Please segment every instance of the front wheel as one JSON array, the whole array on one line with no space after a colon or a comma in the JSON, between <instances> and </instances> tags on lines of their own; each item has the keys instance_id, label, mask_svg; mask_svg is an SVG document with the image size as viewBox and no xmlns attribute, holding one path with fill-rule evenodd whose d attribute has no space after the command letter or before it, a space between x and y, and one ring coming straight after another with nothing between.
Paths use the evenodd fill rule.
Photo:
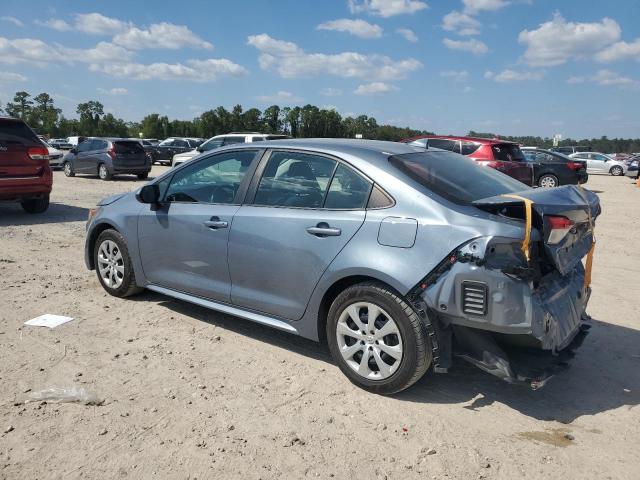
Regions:
<instances>
[{"instance_id":1,"label":"front wheel","mask_svg":"<svg viewBox=\"0 0 640 480\"><path fill-rule=\"evenodd\" d=\"M112 179L112 175L110 171L108 169L105 164L100 164L98 168L98 175L101 180L103 180L107 181Z\"/></svg>"},{"instance_id":2,"label":"front wheel","mask_svg":"<svg viewBox=\"0 0 640 480\"><path fill-rule=\"evenodd\" d=\"M47 195L41 198L24 200L21 203L22 208L28 213L32 214L43 213L48 209L50 200L49 195Z\"/></svg>"},{"instance_id":3,"label":"front wheel","mask_svg":"<svg viewBox=\"0 0 640 480\"><path fill-rule=\"evenodd\" d=\"M148 178L149 172L144 172L146 173L137 174L137 178L140 180L146 180Z\"/></svg>"},{"instance_id":4,"label":"front wheel","mask_svg":"<svg viewBox=\"0 0 640 480\"><path fill-rule=\"evenodd\" d=\"M538 183L539 187L544 188L550 188L557 187L559 184L558 178L551 174L545 174L540 177Z\"/></svg>"},{"instance_id":5,"label":"front wheel","mask_svg":"<svg viewBox=\"0 0 640 480\"><path fill-rule=\"evenodd\" d=\"M610 170L610 174L614 176L619 176L623 175L623 171L622 167L618 166L613 166Z\"/></svg>"},{"instance_id":6,"label":"front wheel","mask_svg":"<svg viewBox=\"0 0 640 480\"><path fill-rule=\"evenodd\" d=\"M71 177L75 176L75 173L73 168L70 162L68 162L68 161L64 163L63 168L64 173L66 177Z\"/></svg>"},{"instance_id":7,"label":"front wheel","mask_svg":"<svg viewBox=\"0 0 640 480\"><path fill-rule=\"evenodd\" d=\"M143 290L135 284L135 278L130 257L124 237L118 231L111 229L107 229L99 235L94 247L94 263L99 281L104 289L111 295L122 298L130 296Z\"/></svg>"},{"instance_id":8,"label":"front wheel","mask_svg":"<svg viewBox=\"0 0 640 480\"><path fill-rule=\"evenodd\" d=\"M410 305L401 297L386 286L376 283L361 283L348 288L336 297L329 311L327 323L327 339L333 359L351 382L368 391L380 394L393 394L408 388L422 377L431 365L432 357L432 349L425 326Z\"/></svg>"}]
</instances>

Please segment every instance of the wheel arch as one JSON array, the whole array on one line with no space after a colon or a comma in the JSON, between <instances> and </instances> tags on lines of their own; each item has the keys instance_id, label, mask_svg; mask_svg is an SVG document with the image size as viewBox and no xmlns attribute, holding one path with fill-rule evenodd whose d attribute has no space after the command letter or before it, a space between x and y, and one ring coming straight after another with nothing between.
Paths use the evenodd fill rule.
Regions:
<instances>
[{"instance_id":1,"label":"wheel arch","mask_svg":"<svg viewBox=\"0 0 640 480\"><path fill-rule=\"evenodd\" d=\"M103 221L93 227L89 234L87 241L87 254L88 266L90 270L95 270L95 264L93 254L95 248L95 244L100 234L104 231L110 229L114 230L121 233L116 226L109 222Z\"/></svg>"}]
</instances>

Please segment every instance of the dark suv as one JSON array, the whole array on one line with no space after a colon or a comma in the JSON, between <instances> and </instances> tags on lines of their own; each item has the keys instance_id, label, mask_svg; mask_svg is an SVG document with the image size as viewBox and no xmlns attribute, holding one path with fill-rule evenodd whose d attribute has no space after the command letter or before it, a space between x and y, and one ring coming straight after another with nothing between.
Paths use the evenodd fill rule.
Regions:
<instances>
[{"instance_id":1,"label":"dark suv","mask_svg":"<svg viewBox=\"0 0 640 480\"><path fill-rule=\"evenodd\" d=\"M25 211L29 213L40 213L46 211L49 205L49 198L52 187L52 173L49 164L49 153L46 147L26 123L20 119L5 117L0 117L0 201L20 202Z\"/></svg>"},{"instance_id":2,"label":"dark suv","mask_svg":"<svg viewBox=\"0 0 640 480\"><path fill-rule=\"evenodd\" d=\"M147 156L141 143L137 140L122 139L88 138L65 155L63 162L64 173L67 177L71 177L78 173L98 175L101 180L110 180L115 174L135 174L141 180L146 179L152 167L151 159Z\"/></svg>"}]
</instances>

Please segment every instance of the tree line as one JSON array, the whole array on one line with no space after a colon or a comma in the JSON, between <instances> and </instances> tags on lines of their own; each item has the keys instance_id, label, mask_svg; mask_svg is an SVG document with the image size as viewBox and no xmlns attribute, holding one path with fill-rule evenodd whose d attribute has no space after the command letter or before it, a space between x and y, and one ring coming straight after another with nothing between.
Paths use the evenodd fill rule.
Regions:
<instances>
[{"instance_id":1,"label":"tree line","mask_svg":"<svg viewBox=\"0 0 640 480\"><path fill-rule=\"evenodd\" d=\"M364 115L344 117L334 110L321 108L311 105L288 107L270 106L262 111L256 108L243 109L242 105L235 105L230 111L222 106L208 110L191 120L171 120L165 115L151 113L138 122L125 121L109 113L105 113L103 104L95 100L79 103L76 108L77 118L68 118L63 115L61 109L56 107L51 96L44 92L32 97L27 91L19 91L14 96L13 101L7 103L3 110L7 115L22 118L40 134L53 138L74 135L116 137L137 137L162 139L173 136L196 137L206 138L235 131L250 131L285 134L298 138L332 137L341 138L352 138L361 134L362 138L394 141L413 136L433 133L407 127L379 124L375 118ZM578 140L567 138L561 141L560 145L585 145L596 151L611 153L626 152L640 152L640 139L608 138L604 136L600 138ZM494 134L471 131L466 135L487 138L499 138L530 146L549 148L553 145L553 139L539 136L502 136Z\"/></svg>"}]
</instances>

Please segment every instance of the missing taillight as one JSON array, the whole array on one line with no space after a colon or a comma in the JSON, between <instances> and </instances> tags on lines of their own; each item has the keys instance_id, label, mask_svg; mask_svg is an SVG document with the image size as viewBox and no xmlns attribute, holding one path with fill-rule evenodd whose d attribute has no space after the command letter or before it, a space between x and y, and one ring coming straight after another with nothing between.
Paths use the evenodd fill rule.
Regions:
<instances>
[{"instance_id":1,"label":"missing taillight","mask_svg":"<svg viewBox=\"0 0 640 480\"><path fill-rule=\"evenodd\" d=\"M566 217L562 216L557 216L547 215L546 219L548 223L550 232L547 241L548 244L557 244L561 242L571 230L575 225L573 221Z\"/></svg>"}]
</instances>

